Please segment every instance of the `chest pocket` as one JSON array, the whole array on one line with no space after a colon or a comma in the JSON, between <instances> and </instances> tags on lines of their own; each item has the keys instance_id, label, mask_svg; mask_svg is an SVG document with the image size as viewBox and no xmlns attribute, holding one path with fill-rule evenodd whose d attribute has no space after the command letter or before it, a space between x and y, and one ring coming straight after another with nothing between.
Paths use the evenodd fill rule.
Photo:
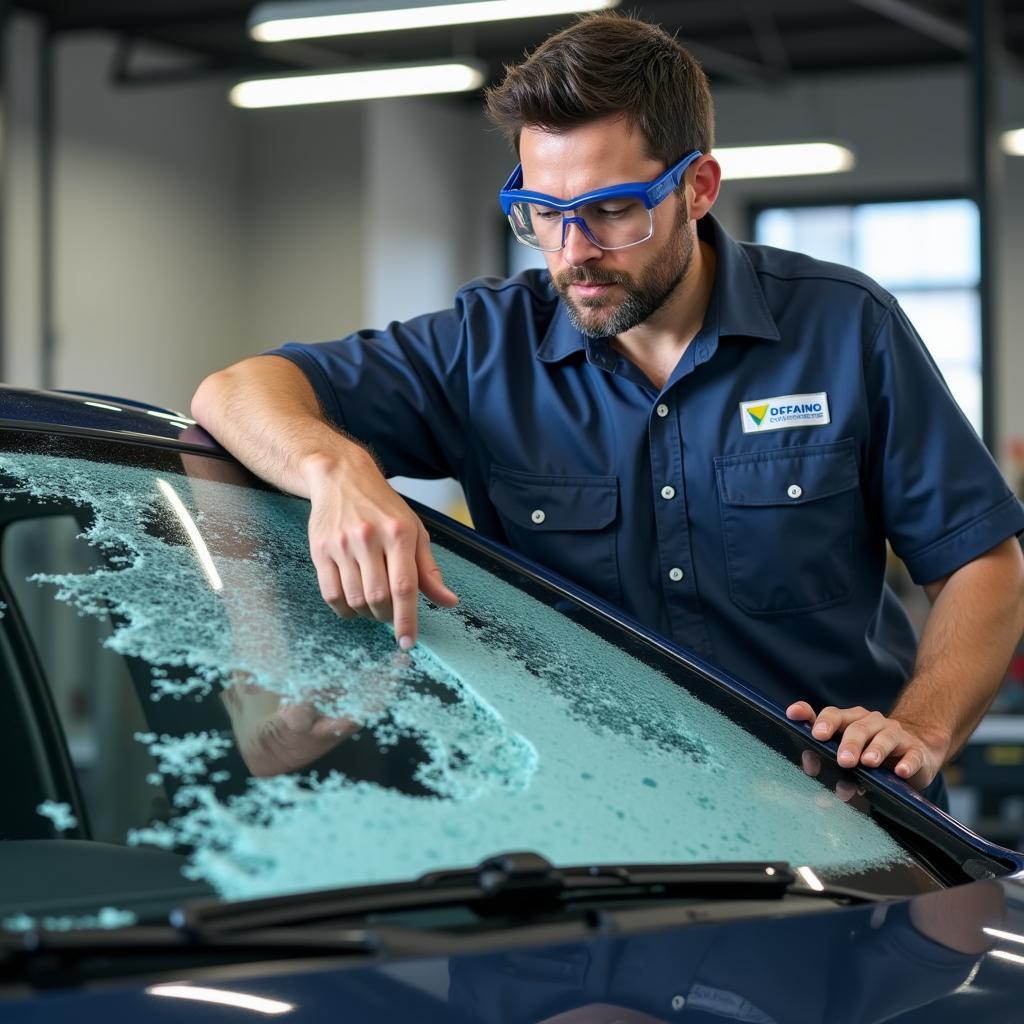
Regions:
<instances>
[{"instance_id":1,"label":"chest pocket","mask_svg":"<svg viewBox=\"0 0 1024 1024\"><path fill-rule=\"evenodd\" d=\"M555 476L531 474L492 464L489 483L489 496L497 510L511 546L613 603L619 603L621 597L616 549L616 521L618 513L618 478L613 476Z\"/></svg>"},{"instance_id":2,"label":"chest pocket","mask_svg":"<svg viewBox=\"0 0 1024 1024\"><path fill-rule=\"evenodd\" d=\"M859 477L853 438L834 443L796 447L714 458L730 597L743 610L753 615L798 614L845 601L852 592L853 530L859 502Z\"/></svg>"}]
</instances>

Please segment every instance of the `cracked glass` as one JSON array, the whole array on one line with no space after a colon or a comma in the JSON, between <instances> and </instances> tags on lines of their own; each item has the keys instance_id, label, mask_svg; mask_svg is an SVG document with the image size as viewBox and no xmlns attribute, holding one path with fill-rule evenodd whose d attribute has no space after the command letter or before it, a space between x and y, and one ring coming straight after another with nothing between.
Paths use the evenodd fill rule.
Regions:
<instances>
[{"instance_id":1,"label":"cracked glass","mask_svg":"<svg viewBox=\"0 0 1024 1024\"><path fill-rule=\"evenodd\" d=\"M227 459L94 440L23 435L0 452L0 521L4 612L0 658L10 705L5 771L19 770L25 784L6 794L0 864L17 883L0 892L0 919L13 931L36 919L119 922L156 913L195 894L233 900L408 879L432 870L471 866L500 851L531 850L561 865L784 860L832 878L908 874L912 858L877 822L801 769L798 752L765 740L700 673L628 637L559 594L443 530L434 532L434 554L461 604L447 611L421 600L419 644L400 653L388 625L339 618L321 601L306 545L307 502L261 487ZM70 878L56 887L32 875L32 858L44 846ZM139 874L129 893L122 879L128 865ZM83 868L84 845L101 854Z\"/></svg>"}]
</instances>

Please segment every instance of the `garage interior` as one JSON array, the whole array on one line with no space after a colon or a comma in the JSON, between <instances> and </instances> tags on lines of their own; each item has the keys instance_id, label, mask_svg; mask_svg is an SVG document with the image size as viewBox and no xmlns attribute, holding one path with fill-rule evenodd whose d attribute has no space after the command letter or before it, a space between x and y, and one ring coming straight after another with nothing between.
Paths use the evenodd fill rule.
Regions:
<instances>
[{"instance_id":1,"label":"garage interior","mask_svg":"<svg viewBox=\"0 0 1024 1024\"><path fill-rule=\"evenodd\" d=\"M254 4L240 0L0 0L3 43L0 89L0 377L10 384L124 395L185 411L198 380L221 366L289 341L314 342L448 306L457 288L474 277L507 275L515 257L495 195L516 160L483 117L480 92L252 110L231 105L229 90L253 77L467 57L481 65L488 83L573 15L268 44L253 41L247 28ZM944 289L954 295L918 324L963 406L1019 496L1024 497L1024 288L1024 143L1011 133L1024 127L1024 0L648 0L629 9L677 33L712 77L720 147L815 141L838 142L853 154L853 166L839 173L727 179L714 213L738 239L766 240L772 227L835 246L836 225L858 223L861 214L934 203L960 203L968 234L953 237L932 278L920 272L928 254L910 244L893 254L895 280L927 305ZM953 815L997 843L1024 848L1024 651L1014 663L994 707L949 773ZM430 505L458 511L458 489L438 482L404 486ZM930 335L925 324L963 316L971 322L950 338ZM894 564L893 581L920 615L923 600Z\"/></svg>"}]
</instances>

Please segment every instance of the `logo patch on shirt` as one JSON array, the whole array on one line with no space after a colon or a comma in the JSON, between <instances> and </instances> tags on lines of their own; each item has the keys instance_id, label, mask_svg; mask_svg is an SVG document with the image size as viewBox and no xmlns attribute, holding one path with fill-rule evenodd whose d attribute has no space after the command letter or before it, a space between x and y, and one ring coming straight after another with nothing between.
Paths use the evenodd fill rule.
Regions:
<instances>
[{"instance_id":1,"label":"logo patch on shirt","mask_svg":"<svg viewBox=\"0 0 1024 1024\"><path fill-rule=\"evenodd\" d=\"M765 399L757 399L740 403L740 414L743 433L750 433L792 427L816 426L830 423L830 414L826 392L788 395Z\"/></svg>"}]
</instances>

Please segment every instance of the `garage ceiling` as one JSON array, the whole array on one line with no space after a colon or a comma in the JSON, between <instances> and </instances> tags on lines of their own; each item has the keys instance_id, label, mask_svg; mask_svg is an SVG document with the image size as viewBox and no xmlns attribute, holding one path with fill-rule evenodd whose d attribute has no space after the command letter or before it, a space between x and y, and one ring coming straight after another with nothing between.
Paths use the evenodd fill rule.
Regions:
<instances>
[{"instance_id":1,"label":"garage ceiling","mask_svg":"<svg viewBox=\"0 0 1024 1024\"><path fill-rule=\"evenodd\" d=\"M14 7L37 12L57 34L100 29L118 34L126 44L119 77L125 82L267 73L362 64L417 61L455 55L476 57L486 64L493 80L501 77L503 65L520 59L525 50L573 19L569 17L535 18L475 26L382 33L332 40L266 45L251 42L245 26L252 0L14 0ZM868 71L882 67L912 67L964 61L969 47L968 9L972 0L651 0L631 4L624 0L623 6L678 33L704 65L713 80L770 83L798 75L840 71ZM128 54L134 42L158 42L181 53L181 68L150 73L134 67ZM1011 62L1024 67L1024 0L1003 0L1004 47Z\"/></svg>"}]
</instances>

